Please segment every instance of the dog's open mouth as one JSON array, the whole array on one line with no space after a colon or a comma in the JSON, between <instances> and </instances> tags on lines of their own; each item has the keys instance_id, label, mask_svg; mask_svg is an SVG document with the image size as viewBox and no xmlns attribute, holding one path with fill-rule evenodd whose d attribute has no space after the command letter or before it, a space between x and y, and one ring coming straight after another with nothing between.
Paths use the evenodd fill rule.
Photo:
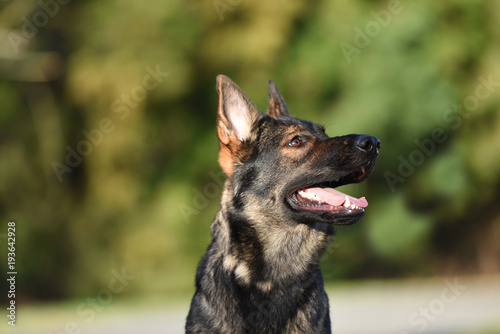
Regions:
<instances>
[{"instance_id":1,"label":"dog's open mouth","mask_svg":"<svg viewBox=\"0 0 500 334\"><path fill-rule=\"evenodd\" d=\"M364 209L369 205L365 197L357 198L351 196L334 189L339 186L362 181L368 174L365 166L359 168L347 175L337 180L318 183L314 184L295 190L289 195L288 199L293 208L301 211L328 212L334 215L360 215L364 214Z\"/></svg>"},{"instance_id":2,"label":"dog's open mouth","mask_svg":"<svg viewBox=\"0 0 500 334\"><path fill-rule=\"evenodd\" d=\"M334 211L353 210L357 210L365 208L368 204L365 197L355 198L336 190L332 188L325 188L315 187L313 188L306 188L298 191L296 197L301 206L305 206L312 210Z\"/></svg>"}]
</instances>

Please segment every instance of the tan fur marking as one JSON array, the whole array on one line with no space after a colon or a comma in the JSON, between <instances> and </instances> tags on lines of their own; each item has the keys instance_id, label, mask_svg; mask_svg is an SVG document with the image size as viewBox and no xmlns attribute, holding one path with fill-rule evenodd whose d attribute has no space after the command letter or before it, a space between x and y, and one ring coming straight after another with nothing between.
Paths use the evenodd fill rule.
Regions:
<instances>
[{"instance_id":1,"label":"tan fur marking","mask_svg":"<svg viewBox=\"0 0 500 334\"><path fill-rule=\"evenodd\" d=\"M247 285L250 284L250 272L248 268L245 263L241 262L243 263L239 263L235 270L235 274L236 278L240 280L243 283Z\"/></svg>"},{"instance_id":2,"label":"tan fur marking","mask_svg":"<svg viewBox=\"0 0 500 334\"><path fill-rule=\"evenodd\" d=\"M267 293L271 290L272 286L272 282L269 280L265 280L267 281L260 281L256 283L256 287L262 291L262 292Z\"/></svg>"},{"instance_id":3,"label":"tan fur marking","mask_svg":"<svg viewBox=\"0 0 500 334\"><path fill-rule=\"evenodd\" d=\"M238 262L236 258L231 254L227 254L229 255L226 255L223 262L223 266L225 270L231 271L237 266Z\"/></svg>"},{"instance_id":4,"label":"tan fur marking","mask_svg":"<svg viewBox=\"0 0 500 334\"><path fill-rule=\"evenodd\" d=\"M234 165L233 158L229 149L227 146L221 144L219 154L219 163L221 167L225 174L229 177L233 174Z\"/></svg>"}]
</instances>

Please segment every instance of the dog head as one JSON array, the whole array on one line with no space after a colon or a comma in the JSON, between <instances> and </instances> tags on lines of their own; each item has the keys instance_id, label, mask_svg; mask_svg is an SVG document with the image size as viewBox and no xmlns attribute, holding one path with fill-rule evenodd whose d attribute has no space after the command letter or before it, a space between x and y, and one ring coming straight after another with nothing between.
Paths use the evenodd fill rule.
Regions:
<instances>
[{"instance_id":1,"label":"dog head","mask_svg":"<svg viewBox=\"0 0 500 334\"><path fill-rule=\"evenodd\" d=\"M220 144L219 163L231 182L233 205L256 219L278 221L295 224L316 222L339 225L352 224L364 215L364 209L368 203L364 198L355 198L333 189L339 186L363 181L374 169L380 146L379 140L372 136L354 134L335 137L329 137L321 125L291 117L288 110L286 103L273 82L269 82L269 101L267 113L262 115L245 93L232 81L227 77L220 75L217 79L217 90L219 95L217 129Z\"/></svg>"}]
</instances>

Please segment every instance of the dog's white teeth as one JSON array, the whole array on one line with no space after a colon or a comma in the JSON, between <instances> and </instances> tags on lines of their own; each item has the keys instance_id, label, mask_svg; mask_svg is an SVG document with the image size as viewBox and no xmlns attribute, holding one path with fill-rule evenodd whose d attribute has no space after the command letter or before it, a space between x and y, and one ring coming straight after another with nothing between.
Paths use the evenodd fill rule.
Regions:
<instances>
[{"instance_id":1,"label":"dog's white teeth","mask_svg":"<svg viewBox=\"0 0 500 334\"><path fill-rule=\"evenodd\" d=\"M308 198L310 197L310 193L307 191L301 190L297 193L302 197L304 198Z\"/></svg>"},{"instance_id":2,"label":"dog's white teeth","mask_svg":"<svg viewBox=\"0 0 500 334\"><path fill-rule=\"evenodd\" d=\"M353 210L358 209L360 209L360 207L351 202L348 196L345 197L345 203L344 201L343 206L347 209Z\"/></svg>"},{"instance_id":3,"label":"dog's white teeth","mask_svg":"<svg viewBox=\"0 0 500 334\"><path fill-rule=\"evenodd\" d=\"M307 199L314 200L319 202L320 200L320 199L317 195L312 192L308 190L304 191L305 190L300 190L299 193L300 196Z\"/></svg>"}]
</instances>

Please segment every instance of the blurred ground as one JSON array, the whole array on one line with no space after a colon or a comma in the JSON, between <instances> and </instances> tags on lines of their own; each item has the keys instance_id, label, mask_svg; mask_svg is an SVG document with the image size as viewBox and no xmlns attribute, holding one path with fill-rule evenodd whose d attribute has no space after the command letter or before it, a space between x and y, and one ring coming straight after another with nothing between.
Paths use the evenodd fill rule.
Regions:
<instances>
[{"instance_id":1,"label":"blurred ground","mask_svg":"<svg viewBox=\"0 0 500 334\"><path fill-rule=\"evenodd\" d=\"M393 334L417 333L440 334L473 334L500 333L500 277L483 278L465 277L449 277L424 280L344 283L331 286L327 289L329 294L334 333L349 334ZM184 320L189 309L189 299L187 298L176 304L152 302L148 303L114 301L96 313L92 318L78 311L79 300L73 304L64 304L21 307L18 311L17 325L15 329L9 326L7 333L40 334L82 333L95 334L142 334L165 333L172 334L183 333ZM2 325L2 333L6 325Z\"/></svg>"}]
</instances>

